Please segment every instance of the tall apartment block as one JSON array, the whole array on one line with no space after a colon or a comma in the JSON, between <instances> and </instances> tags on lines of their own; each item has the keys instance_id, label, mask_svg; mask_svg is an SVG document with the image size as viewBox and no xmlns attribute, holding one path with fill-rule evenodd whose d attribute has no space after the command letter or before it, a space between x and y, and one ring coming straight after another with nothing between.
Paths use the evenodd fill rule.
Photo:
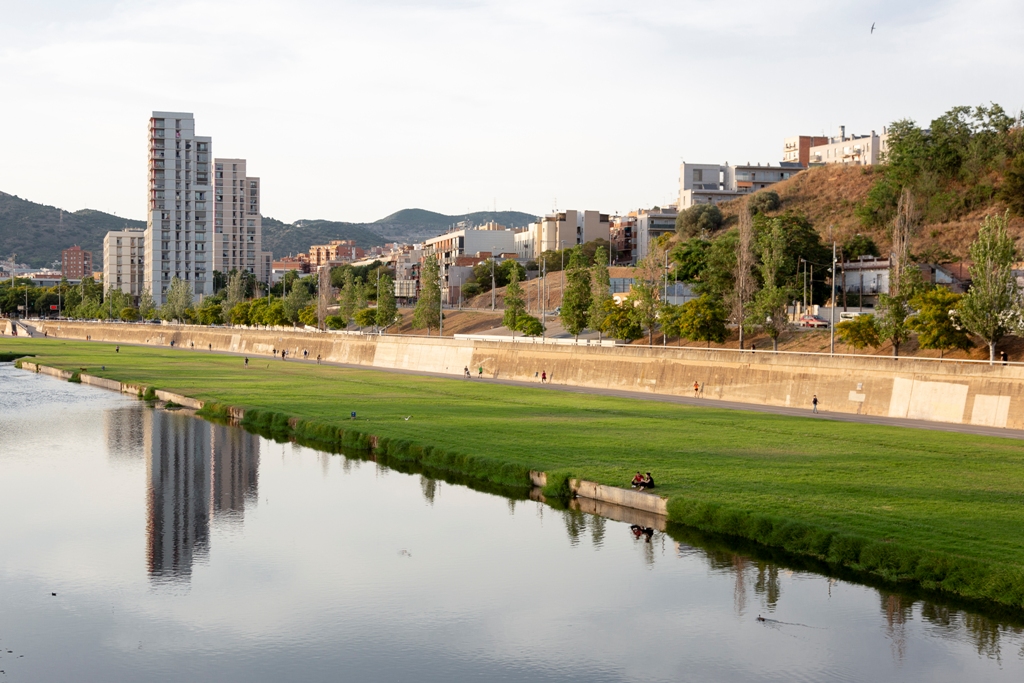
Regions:
<instances>
[{"instance_id":1,"label":"tall apartment block","mask_svg":"<svg viewBox=\"0 0 1024 683\"><path fill-rule=\"evenodd\" d=\"M258 281L268 283L271 273L270 254L262 251L262 226L260 210L260 179L246 175L246 161L242 159L219 159L214 159L214 195L213 270L226 274L234 270L252 272Z\"/></svg>"},{"instance_id":2,"label":"tall apartment block","mask_svg":"<svg viewBox=\"0 0 1024 683\"><path fill-rule=\"evenodd\" d=\"M103 274L105 291L114 288L132 296L134 302L138 303L143 291L145 276L145 232L141 229L127 229L120 231L111 231L106 234L103 243Z\"/></svg>"},{"instance_id":3,"label":"tall apartment block","mask_svg":"<svg viewBox=\"0 0 1024 683\"><path fill-rule=\"evenodd\" d=\"M212 259L208 259L211 227L207 207L213 202L211 179L211 138L196 136L194 119L192 113L174 112L153 112L149 125L148 215L145 236L144 278L143 287L149 290L158 306L166 303L166 294L171 282L175 277L188 283L198 297L213 294Z\"/></svg>"},{"instance_id":4,"label":"tall apartment block","mask_svg":"<svg viewBox=\"0 0 1024 683\"><path fill-rule=\"evenodd\" d=\"M70 248L62 250L61 269L62 274L64 278L80 280L84 277L92 277L93 269L92 253L83 249L76 245Z\"/></svg>"}]
</instances>

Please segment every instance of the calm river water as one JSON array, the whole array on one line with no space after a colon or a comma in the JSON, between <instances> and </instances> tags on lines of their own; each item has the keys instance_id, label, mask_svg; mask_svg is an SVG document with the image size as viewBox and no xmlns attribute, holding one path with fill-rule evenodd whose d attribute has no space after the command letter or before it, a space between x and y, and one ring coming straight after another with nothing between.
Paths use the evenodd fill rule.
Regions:
<instances>
[{"instance_id":1,"label":"calm river water","mask_svg":"<svg viewBox=\"0 0 1024 683\"><path fill-rule=\"evenodd\" d=\"M368 461L271 441L183 414L154 410L131 398L0 366L0 683L63 681L444 681L947 681L1024 680L1024 630L1017 624L752 557L718 541L691 536L684 529L635 538L630 525L398 472Z\"/></svg>"}]
</instances>

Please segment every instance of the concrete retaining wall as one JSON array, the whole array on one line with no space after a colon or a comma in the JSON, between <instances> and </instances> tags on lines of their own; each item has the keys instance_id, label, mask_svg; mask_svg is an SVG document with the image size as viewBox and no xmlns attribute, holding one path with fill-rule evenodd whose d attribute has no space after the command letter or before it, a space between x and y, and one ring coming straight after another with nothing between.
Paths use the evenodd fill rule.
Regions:
<instances>
[{"instance_id":1,"label":"concrete retaining wall","mask_svg":"<svg viewBox=\"0 0 1024 683\"><path fill-rule=\"evenodd\" d=\"M824 411L919 419L1024 430L1024 367L872 357L847 357L806 354L739 353L734 351L631 346L608 347L505 343L479 340L396 336L375 337L311 332L163 325L77 323L43 323L41 327L52 337L153 345L190 350L230 351L255 356L279 355L283 348L291 358L322 356L325 360L384 369L404 369L460 376L468 366L475 378L480 367L485 377L533 381L544 371L553 383L692 397L694 381L701 385L701 394L712 406L715 400L808 408L815 393Z\"/></svg>"}]
</instances>

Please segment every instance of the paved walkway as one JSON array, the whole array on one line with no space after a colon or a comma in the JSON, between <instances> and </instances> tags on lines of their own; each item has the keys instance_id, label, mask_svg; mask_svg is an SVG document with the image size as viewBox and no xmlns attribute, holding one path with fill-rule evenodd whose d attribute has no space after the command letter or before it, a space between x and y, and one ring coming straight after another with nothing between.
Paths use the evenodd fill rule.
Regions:
<instances>
[{"instance_id":1,"label":"paved walkway","mask_svg":"<svg viewBox=\"0 0 1024 683\"><path fill-rule=\"evenodd\" d=\"M774 414L816 420L904 427L1024 440L1024 430L1011 429L910 419L836 412L831 413L822 409L816 414L812 413L810 406L803 408L777 406L681 396L593 387L585 387L535 381L528 382L508 379L478 379L474 377L468 381L527 387L535 389L626 398L712 408ZM376 372L420 376L426 376L459 380L459 375L400 369L386 369L350 364L322 361L323 365ZM168 350L209 353L242 357L247 354L178 347L159 347ZM316 365L316 359L289 358L283 362ZM250 355L251 358L270 361L275 360L262 355ZM122 347L132 345L153 348L152 344L137 344L121 343ZM276 358L276 362L282 362L280 358Z\"/></svg>"}]
</instances>

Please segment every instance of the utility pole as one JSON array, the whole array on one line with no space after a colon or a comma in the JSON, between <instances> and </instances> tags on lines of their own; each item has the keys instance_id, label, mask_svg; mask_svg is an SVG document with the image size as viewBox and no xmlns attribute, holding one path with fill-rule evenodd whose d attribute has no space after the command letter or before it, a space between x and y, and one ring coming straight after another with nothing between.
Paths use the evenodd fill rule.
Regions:
<instances>
[{"instance_id":1,"label":"utility pole","mask_svg":"<svg viewBox=\"0 0 1024 683\"><path fill-rule=\"evenodd\" d=\"M440 277L438 284L439 288L439 337L443 337L443 296L441 296L440 285Z\"/></svg>"},{"instance_id":2,"label":"utility pole","mask_svg":"<svg viewBox=\"0 0 1024 683\"><path fill-rule=\"evenodd\" d=\"M836 245L833 240L831 284L832 293L830 309L830 355L834 355L835 323L836 291Z\"/></svg>"},{"instance_id":3,"label":"utility pole","mask_svg":"<svg viewBox=\"0 0 1024 683\"><path fill-rule=\"evenodd\" d=\"M547 298L546 289L547 282L546 281L546 260L542 255L542 273L541 275L542 283L541 283L544 288L543 300L540 304L542 323L542 340L546 339L546 302Z\"/></svg>"},{"instance_id":4,"label":"utility pole","mask_svg":"<svg viewBox=\"0 0 1024 683\"><path fill-rule=\"evenodd\" d=\"M495 309L495 287L496 283L495 276L495 261L493 252L491 256L492 274L492 281L491 294L492 292L491 300L491 310L494 311Z\"/></svg>"},{"instance_id":5,"label":"utility pole","mask_svg":"<svg viewBox=\"0 0 1024 683\"><path fill-rule=\"evenodd\" d=\"M668 274L668 250L666 247L665 253L664 276L664 294L663 305L668 304L667 287L668 282L667 278ZM663 346L667 346L667 335L663 327L662 331L663 333Z\"/></svg>"}]
</instances>

